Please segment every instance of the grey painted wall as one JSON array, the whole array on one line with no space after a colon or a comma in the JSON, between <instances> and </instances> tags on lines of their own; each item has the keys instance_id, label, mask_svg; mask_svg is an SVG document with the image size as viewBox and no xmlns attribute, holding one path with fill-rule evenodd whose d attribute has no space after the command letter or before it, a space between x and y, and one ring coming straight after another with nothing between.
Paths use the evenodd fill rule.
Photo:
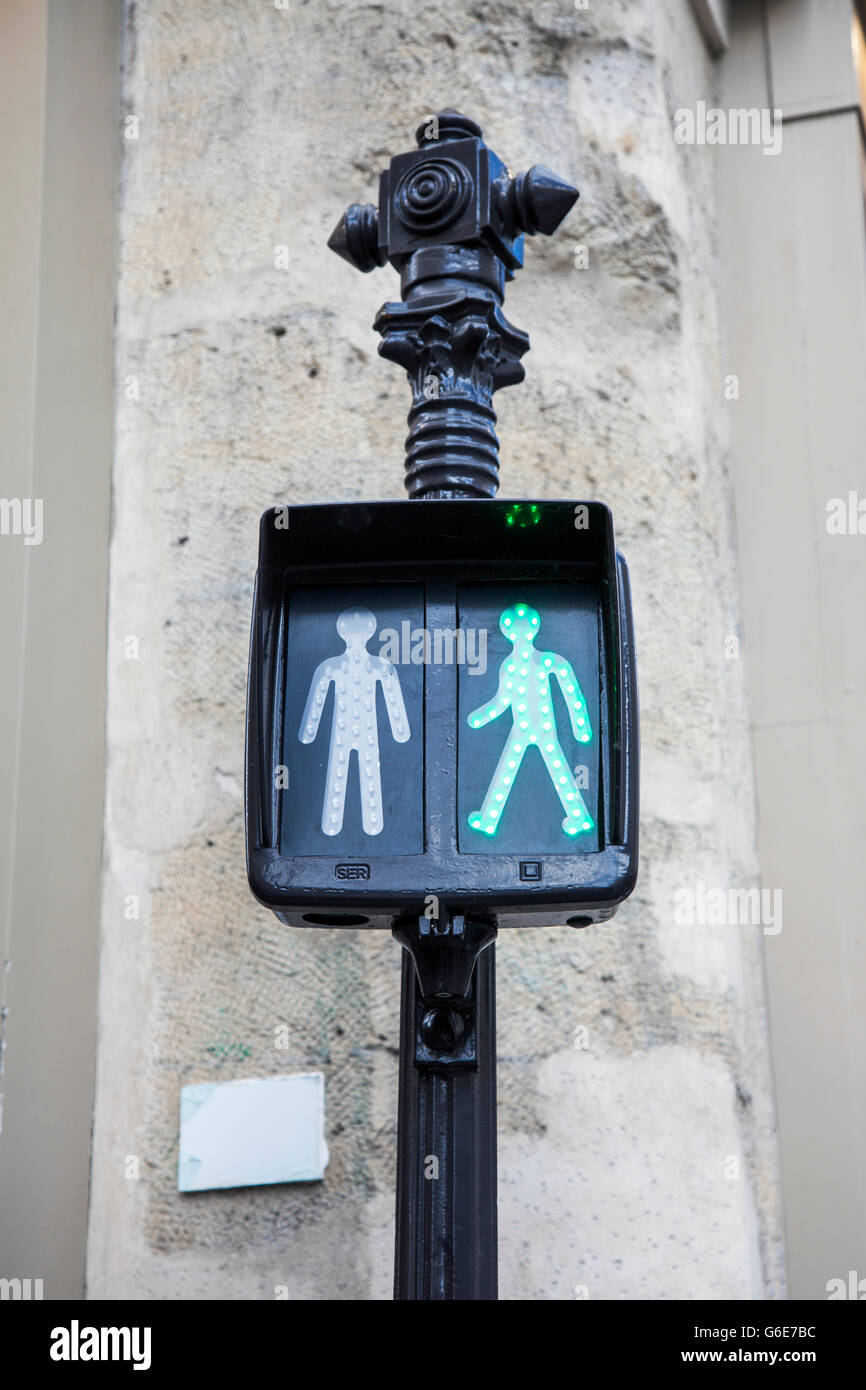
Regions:
<instances>
[{"instance_id":1,"label":"grey painted wall","mask_svg":"<svg viewBox=\"0 0 866 1390\"><path fill-rule=\"evenodd\" d=\"M45 1298L79 1298L83 1294L94 1070L104 764L106 602L113 420L112 355L120 5L106 0L75 6L64 0L9 0L0 7L0 269L4 310L0 330L0 496L41 506L42 523L30 536L0 532L0 1184L0 1278L42 1279Z\"/></svg>"},{"instance_id":2,"label":"grey painted wall","mask_svg":"<svg viewBox=\"0 0 866 1390\"><path fill-rule=\"evenodd\" d=\"M725 105L779 105L785 113L781 153L766 159L757 148L718 151L729 369L741 378L740 396L730 405L744 631L743 651L754 740L763 882L784 897L784 931L767 941L766 960L792 1298L826 1298L834 1280L866 1277L866 982L862 866L865 826L866 737L862 712L866 677L866 534L828 531L831 499L866 498L866 276L861 99L851 58L851 8L846 0L790 0L767 5L767 24L752 4L735 6L724 90Z\"/></svg>"},{"instance_id":3,"label":"grey painted wall","mask_svg":"<svg viewBox=\"0 0 866 1390\"><path fill-rule=\"evenodd\" d=\"M499 395L504 494L603 498L612 505L636 594L643 743L643 864L638 892L611 926L514 933L499 941L500 1230L503 1298L780 1296L784 1288L759 928L678 925L674 894L757 881L752 773L741 663L725 658L738 616L718 294L717 211L711 162L672 141L673 112L714 91L713 64L687 0L574 7L493 0L481 10L452 3L205 4L138 4L127 11L124 111L129 118L121 197L114 530L111 557L107 794L100 1021L87 1290L94 1297L270 1297L285 1284L293 1297L384 1298L390 1296L399 948L380 934L288 932L250 901L243 870L242 783L244 687L257 515L271 502L400 496L407 391L400 372L377 358L370 321L397 284L391 270L361 278L328 252L325 240L346 202L375 196L375 175L424 115L450 103L476 117L513 169L541 160L578 181L584 197L551 244L529 246L527 268L509 293L509 315L533 335L526 385ZM311 1069L326 1071L331 1166L322 1185L179 1196L176 1187L178 1089L183 1083ZM289 1053L274 1048L275 1026L291 1027ZM589 268L575 268L575 246L589 247Z\"/></svg>"}]
</instances>

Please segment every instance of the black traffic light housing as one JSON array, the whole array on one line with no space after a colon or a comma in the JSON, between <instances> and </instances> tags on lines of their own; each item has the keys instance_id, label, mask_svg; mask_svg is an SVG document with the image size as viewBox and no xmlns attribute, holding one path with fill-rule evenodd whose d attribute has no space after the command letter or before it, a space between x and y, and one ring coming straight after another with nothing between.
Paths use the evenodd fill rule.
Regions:
<instances>
[{"instance_id":1,"label":"black traffic light housing","mask_svg":"<svg viewBox=\"0 0 866 1390\"><path fill-rule=\"evenodd\" d=\"M604 504L538 500L427 500L273 508L262 516L251 651L247 739L247 858L252 892L290 926L389 927L403 915L492 915L499 926L582 924L608 919L634 886L637 863L637 696L627 567L615 548L611 514ZM539 696L520 695L523 669L537 677Z\"/></svg>"}]
</instances>

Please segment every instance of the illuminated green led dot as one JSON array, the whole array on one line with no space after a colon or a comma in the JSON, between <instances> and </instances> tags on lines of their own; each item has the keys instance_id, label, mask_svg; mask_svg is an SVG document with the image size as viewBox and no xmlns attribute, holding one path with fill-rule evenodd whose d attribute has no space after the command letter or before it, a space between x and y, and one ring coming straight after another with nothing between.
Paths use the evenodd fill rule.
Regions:
<instances>
[{"instance_id":1,"label":"illuminated green led dot","mask_svg":"<svg viewBox=\"0 0 866 1390\"><path fill-rule=\"evenodd\" d=\"M521 695L525 695L526 691L526 686L519 686L517 694Z\"/></svg>"},{"instance_id":2,"label":"illuminated green led dot","mask_svg":"<svg viewBox=\"0 0 866 1390\"><path fill-rule=\"evenodd\" d=\"M517 705L518 712L522 713L526 711L526 707L525 702Z\"/></svg>"},{"instance_id":3,"label":"illuminated green led dot","mask_svg":"<svg viewBox=\"0 0 866 1390\"><path fill-rule=\"evenodd\" d=\"M567 669L565 668L561 668L559 674L564 677L568 676L567 675Z\"/></svg>"},{"instance_id":4,"label":"illuminated green led dot","mask_svg":"<svg viewBox=\"0 0 866 1390\"><path fill-rule=\"evenodd\" d=\"M586 733L579 736L579 741L584 743L590 741L590 734Z\"/></svg>"},{"instance_id":5,"label":"illuminated green led dot","mask_svg":"<svg viewBox=\"0 0 866 1390\"><path fill-rule=\"evenodd\" d=\"M514 663L509 663L506 668L506 669L509 674L513 674L516 669Z\"/></svg>"},{"instance_id":6,"label":"illuminated green led dot","mask_svg":"<svg viewBox=\"0 0 866 1390\"><path fill-rule=\"evenodd\" d=\"M530 511L531 513L535 513L539 510L538 509L537 505L531 505L530 507Z\"/></svg>"},{"instance_id":7,"label":"illuminated green led dot","mask_svg":"<svg viewBox=\"0 0 866 1390\"><path fill-rule=\"evenodd\" d=\"M530 740L533 744L537 742L537 734L533 732L533 733L530 734Z\"/></svg>"},{"instance_id":8,"label":"illuminated green led dot","mask_svg":"<svg viewBox=\"0 0 866 1390\"><path fill-rule=\"evenodd\" d=\"M567 780L565 776L562 776L558 779L561 785L565 785L567 784Z\"/></svg>"},{"instance_id":9,"label":"illuminated green led dot","mask_svg":"<svg viewBox=\"0 0 866 1390\"><path fill-rule=\"evenodd\" d=\"M508 766L513 769L517 767L516 760L508 760Z\"/></svg>"},{"instance_id":10,"label":"illuminated green led dot","mask_svg":"<svg viewBox=\"0 0 866 1390\"><path fill-rule=\"evenodd\" d=\"M544 681L548 679L546 674L544 670L538 670L536 673L539 680Z\"/></svg>"},{"instance_id":11,"label":"illuminated green led dot","mask_svg":"<svg viewBox=\"0 0 866 1390\"><path fill-rule=\"evenodd\" d=\"M489 826L485 828L485 832L489 835L494 834L496 826Z\"/></svg>"},{"instance_id":12,"label":"illuminated green led dot","mask_svg":"<svg viewBox=\"0 0 866 1390\"><path fill-rule=\"evenodd\" d=\"M506 519L507 525L514 525L514 519L512 515L507 515Z\"/></svg>"},{"instance_id":13,"label":"illuminated green led dot","mask_svg":"<svg viewBox=\"0 0 866 1390\"><path fill-rule=\"evenodd\" d=\"M568 693L574 693L575 688L574 685L570 684L566 687Z\"/></svg>"},{"instance_id":14,"label":"illuminated green led dot","mask_svg":"<svg viewBox=\"0 0 866 1390\"><path fill-rule=\"evenodd\" d=\"M553 767L557 768L561 767L561 760L556 759L558 760L554 760Z\"/></svg>"},{"instance_id":15,"label":"illuminated green led dot","mask_svg":"<svg viewBox=\"0 0 866 1390\"><path fill-rule=\"evenodd\" d=\"M568 801L572 801L575 799L575 795L572 791L566 794L566 798Z\"/></svg>"},{"instance_id":16,"label":"illuminated green led dot","mask_svg":"<svg viewBox=\"0 0 866 1390\"><path fill-rule=\"evenodd\" d=\"M507 786L511 784L512 780L510 777L503 777L503 785Z\"/></svg>"},{"instance_id":17,"label":"illuminated green led dot","mask_svg":"<svg viewBox=\"0 0 866 1390\"><path fill-rule=\"evenodd\" d=\"M580 717L577 721L579 727L583 727L585 724L585 719L581 718Z\"/></svg>"},{"instance_id":18,"label":"illuminated green led dot","mask_svg":"<svg viewBox=\"0 0 866 1390\"><path fill-rule=\"evenodd\" d=\"M496 712L495 708L491 708L488 712L489 716L493 717L494 715L495 717Z\"/></svg>"},{"instance_id":19,"label":"illuminated green led dot","mask_svg":"<svg viewBox=\"0 0 866 1390\"><path fill-rule=\"evenodd\" d=\"M532 617L531 622L532 626L537 626L539 621L537 617Z\"/></svg>"},{"instance_id":20,"label":"illuminated green led dot","mask_svg":"<svg viewBox=\"0 0 866 1390\"><path fill-rule=\"evenodd\" d=\"M521 677L525 677L527 674L527 669L528 668L525 667L521 668L520 673Z\"/></svg>"},{"instance_id":21,"label":"illuminated green led dot","mask_svg":"<svg viewBox=\"0 0 866 1390\"><path fill-rule=\"evenodd\" d=\"M550 708L547 704L541 707L541 712L544 714L550 714Z\"/></svg>"},{"instance_id":22,"label":"illuminated green led dot","mask_svg":"<svg viewBox=\"0 0 866 1390\"><path fill-rule=\"evenodd\" d=\"M547 732L551 730L552 726L550 721L545 721L542 726L543 730Z\"/></svg>"},{"instance_id":23,"label":"illuminated green led dot","mask_svg":"<svg viewBox=\"0 0 866 1390\"><path fill-rule=\"evenodd\" d=\"M520 720L520 725L521 729L527 729L529 726L528 721L524 720Z\"/></svg>"},{"instance_id":24,"label":"illuminated green led dot","mask_svg":"<svg viewBox=\"0 0 866 1390\"><path fill-rule=\"evenodd\" d=\"M509 680L505 682L505 684L507 689L512 689L513 687L513 681Z\"/></svg>"},{"instance_id":25,"label":"illuminated green led dot","mask_svg":"<svg viewBox=\"0 0 866 1390\"><path fill-rule=\"evenodd\" d=\"M566 833L570 835L574 835L578 833L577 828L570 826L566 826L565 829Z\"/></svg>"},{"instance_id":26,"label":"illuminated green led dot","mask_svg":"<svg viewBox=\"0 0 866 1390\"><path fill-rule=\"evenodd\" d=\"M579 699L574 702L574 708L577 709L581 709L582 707L582 703Z\"/></svg>"},{"instance_id":27,"label":"illuminated green led dot","mask_svg":"<svg viewBox=\"0 0 866 1390\"><path fill-rule=\"evenodd\" d=\"M470 827L476 829L480 828L481 824L480 818L477 816L471 816L469 819L469 823Z\"/></svg>"},{"instance_id":28,"label":"illuminated green led dot","mask_svg":"<svg viewBox=\"0 0 866 1390\"><path fill-rule=\"evenodd\" d=\"M489 814L491 818L496 818L499 814L499 808L491 808Z\"/></svg>"},{"instance_id":29,"label":"illuminated green led dot","mask_svg":"<svg viewBox=\"0 0 866 1390\"><path fill-rule=\"evenodd\" d=\"M521 607L517 609L517 615L521 617L525 616L525 608Z\"/></svg>"},{"instance_id":30,"label":"illuminated green led dot","mask_svg":"<svg viewBox=\"0 0 866 1390\"><path fill-rule=\"evenodd\" d=\"M501 802L504 798L504 794L501 792L497 793L496 794L496 799Z\"/></svg>"},{"instance_id":31,"label":"illuminated green led dot","mask_svg":"<svg viewBox=\"0 0 866 1390\"><path fill-rule=\"evenodd\" d=\"M551 667L553 663L552 662L552 658L548 657L544 659L544 663L545 667Z\"/></svg>"},{"instance_id":32,"label":"illuminated green led dot","mask_svg":"<svg viewBox=\"0 0 866 1390\"><path fill-rule=\"evenodd\" d=\"M591 823L588 821L584 821L582 828L585 830L589 830L591 827Z\"/></svg>"},{"instance_id":33,"label":"illuminated green led dot","mask_svg":"<svg viewBox=\"0 0 866 1390\"><path fill-rule=\"evenodd\" d=\"M549 743L545 745L546 749L546 751L550 751L550 752L554 751L554 745L553 743Z\"/></svg>"},{"instance_id":34,"label":"illuminated green led dot","mask_svg":"<svg viewBox=\"0 0 866 1390\"><path fill-rule=\"evenodd\" d=\"M509 627L512 623L512 619L510 618L505 618L504 621L504 625Z\"/></svg>"},{"instance_id":35,"label":"illuminated green led dot","mask_svg":"<svg viewBox=\"0 0 866 1390\"><path fill-rule=\"evenodd\" d=\"M521 654L521 659L525 661L529 659L530 654L528 650L524 650ZM522 674L526 674L525 670L520 673Z\"/></svg>"}]
</instances>

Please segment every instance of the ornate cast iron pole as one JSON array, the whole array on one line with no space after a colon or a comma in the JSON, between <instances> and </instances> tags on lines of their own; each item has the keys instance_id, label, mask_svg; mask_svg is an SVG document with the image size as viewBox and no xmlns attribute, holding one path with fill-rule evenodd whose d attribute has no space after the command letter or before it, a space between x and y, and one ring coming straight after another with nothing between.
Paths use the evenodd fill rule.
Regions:
<instances>
[{"instance_id":1,"label":"ornate cast iron pole","mask_svg":"<svg viewBox=\"0 0 866 1390\"><path fill-rule=\"evenodd\" d=\"M405 368L412 390L404 483L410 498L491 498L500 483L493 391L522 380L529 336L508 322L502 308L506 282L523 266L524 235L552 234L578 198L578 191L540 164L514 177L486 143L476 122L449 108L418 127L416 150L395 156L381 176L378 205L350 205L333 232L328 246L363 273L390 262L401 274L401 301L384 304L373 325L382 336L379 353ZM395 1287L396 1299L495 1299L497 1294L495 994L494 913L469 918L439 910L431 894L427 916L395 921L394 932L405 948L402 983Z\"/></svg>"}]
</instances>

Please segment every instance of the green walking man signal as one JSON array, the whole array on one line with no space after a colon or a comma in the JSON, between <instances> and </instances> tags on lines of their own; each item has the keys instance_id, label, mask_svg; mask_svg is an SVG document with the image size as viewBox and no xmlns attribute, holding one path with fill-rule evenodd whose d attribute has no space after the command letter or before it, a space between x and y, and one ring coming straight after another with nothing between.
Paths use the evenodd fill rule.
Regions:
<instances>
[{"instance_id":1,"label":"green walking man signal","mask_svg":"<svg viewBox=\"0 0 866 1390\"><path fill-rule=\"evenodd\" d=\"M471 728L480 728L511 709L513 724L480 810L469 814L469 828L488 835L495 834L525 754L533 744L538 749L565 813L561 829L572 837L594 829L593 819L585 804L558 738L550 678L556 678L566 704L575 739L583 744L591 741L592 735L586 700L571 664L557 653L537 651L533 644L541 626L538 611L526 604L517 604L505 609L499 619L500 631L513 645L513 652L501 663L498 690L492 701L483 704L466 717Z\"/></svg>"}]
</instances>

